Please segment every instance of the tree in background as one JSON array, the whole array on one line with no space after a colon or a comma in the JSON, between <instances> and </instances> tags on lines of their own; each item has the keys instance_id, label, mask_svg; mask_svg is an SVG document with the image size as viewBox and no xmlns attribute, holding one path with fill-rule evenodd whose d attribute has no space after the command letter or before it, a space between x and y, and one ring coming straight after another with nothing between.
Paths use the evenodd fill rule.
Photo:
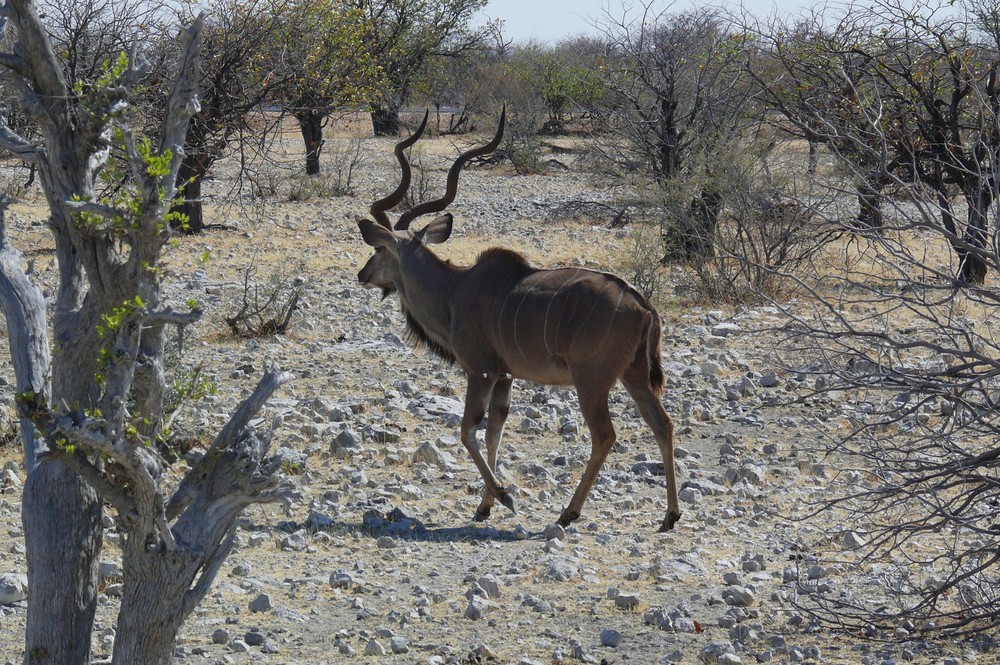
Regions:
<instances>
[{"instance_id":1,"label":"tree in background","mask_svg":"<svg viewBox=\"0 0 1000 665\"><path fill-rule=\"evenodd\" d=\"M706 8L674 14L664 11L656 14L648 5L637 18L607 16L603 26L610 52L603 73L609 100L600 121L613 138L603 155L625 175L638 170L654 184L664 198L665 260L680 256L698 263L714 254L716 233L725 202L726 185L734 180L730 169L737 164L734 151L755 135L751 95L741 67L747 55L747 40L718 9Z\"/></svg>"},{"instance_id":2,"label":"tree in background","mask_svg":"<svg viewBox=\"0 0 1000 665\"><path fill-rule=\"evenodd\" d=\"M501 54L506 53L511 43L501 33L501 23L491 23L489 37L476 46L447 58L433 58L426 60L422 71L416 80L412 94L413 99L418 102L422 99L428 99L436 110L435 129L440 133L454 133L470 130L470 113L481 113L492 117L496 108L503 104L503 97L490 96L491 103L485 106L476 103L481 100L475 91L482 86L480 78L491 68L496 66ZM461 109L452 114L449 127L441 128L442 108L447 105Z\"/></svg>"},{"instance_id":3,"label":"tree in background","mask_svg":"<svg viewBox=\"0 0 1000 665\"><path fill-rule=\"evenodd\" d=\"M452 103L460 107L459 115L452 118L451 131L472 131L478 117L494 117L495 110L511 98L508 94L505 68L512 51L512 42L504 37L500 29L501 25L497 24L490 38L476 48L449 59L435 59L430 62L428 76L422 78L421 92L437 106L439 100L444 103ZM508 130L510 126L510 113L508 112Z\"/></svg>"},{"instance_id":4,"label":"tree in background","mask_svg":"<svg viewBox=\"0 0 1000 665\"><path fill-rule=\"evenodd\" d=\"M510 74L524 82L532 97L539 99L546 114L545 120L541 127L542 133L559 133L563 131L564 124L573 113L591 112L601 104L606 92L600 73L605 61L600 49L594 48L600 41L582 38L574 41L562 42L555 48L546 47L535 43L520 45L514 50L510 62Z\"/></svg>"},{"instance_id":5,"label":"tree in background","mask_svg":"<svg viewBox=\"0 0 1000 665\"><path fill-rule=\"evenodd\" d=\"M165 2L146 2L142 0L115 2L104 0L45 0L39 9L46 17L45 28L55 47L61 55L66 76L84 86L96 80L101 74L104 64L130 48L131 44L161 38L164 28L162 20L171 15L171 5ZM6 124L24 138L35 139L39 134L30 117L22 112L16 100L19 93L9 82L0 83L0 102ZM31 161L23 163L29 170L26 182L17 184L25 189L34 183L37 165ZM145 52L144 57L155 58L152 52Z\"/></svg>"},{"instance_id":6,"label":"tree in background","mask_svg":"<svg viewBox=\"0 0 1000 665\"><path fill-rule=\"evenodd\" d=\"M999 185L1000 137L996 129L1000 111L1000 90L996 81L999 46L996 37L975 29L987 21L971 14L939 13L926 6L919 11L895 1L833 17L815 17L812 25L799 24L793 31L774 24L761 33L767 56L751 61L750 67L768 104L779 113L785 129L807 140L826 145L855 183L859 205L858 227L878 229L883 223L884 188L905 185L910 196L932 196L932 206L959 262L956 276L966 283L983 283L987 268L981 257L990 233L989 213ZM964 205L964 223L953 202L956 193ZM907 187L919 183L924 189Z\"/></svg>"},{"instance_id":7,"label":"tree in background","mask_svg":"<svg viewBox=\"0 0 1000 665\"><path fill-rule=\"evenodd\" d=\"M981 259L990 241L990 211L1000 187L1000 88L997 78L1000 65L1000 45L993 34L983 41L976 38L977 17L967 11L956 16L931 10L916 13L903 2L887 2L876 11L884 26L870 42L857 48L859 55L870 61L883 102L897 122L877 121L877 125L897 162L898 179L926 186L935 196L941 225L958 260L957 277L966 284L983 284L987 273L987 262ZM955 193L965 209L964 222L952 202Z\"/></svg>"},{"instance_id":8,"label":"tree in background","mask_svg":"<svg viewBox=\"0 0 1000 665\"><path fill-rule=\"evenodd\" d=\"M40 11L44 14L46 31L61 56L65 74L70 81L94 81L104 70L105 61L123 51L128 52L137 39L141 42L161 37L165 26L164 21L169 19L175 7L170 1L148 2L141 0L124 0L120 2L108 0L44 0L40 5ZM152 58L153 52L147 51L144 55Z\"/></svg>"},{"instance_id":9,"label":"tree in background","mask_svg":"<svg viewBox=\"0 0 1000 665\"><path fill-rule=\"evenodd\" d=\"M30 0L9 0L0 6L0 20L13 50L0 56L0 66L20 94L17 100L38 129L40 141L30 142L0 123L0 145L37 166L49 213L59 273L51 324L51 356L45 296L23 271L20 253L11 245L0 215L0 304L6 319L15 375L27 478L22 499L29 586L25 663L83 665L90 662L91 636L97 601L98 561L103 539L102 502L110 504L122 539L124 585L113 654L114 664L165 664L171 662L178 627L204 597L234 543L236 518L245 506L278 498L283 460L268 457L270 433L257 434L249 424L267 398L289 375L269 370L179 486L173 487L155 443L166 437L164 352L167 329L194 322L202 313L194 302L175 310L165 297L159 261L173 234L172 213L188 121L196 112L201 19L181 33L180 55L160 124L152 139L137 130L144 110L133 104L133 90L140 85L146 66L139 44L100 66L92 82L71 81ZM122 185L101 195L100 179Z\"/></svg>"},{"instance_id":10,"label":"tree in background","mask_svg":"<svg viewBox=\"0 0 1000 665\"><path fill-rule=\"evenodd\" d=\"M372 29L370 36L369 50L385 76L385 85L380 95L372 105L372 122L375 136L399 134L399 111L410 99L421 76L427 72L431 59L442 58L448 60L475 49L488 42L498 29L494 23L475 28L470 25L475 14L486 6L488 0L349 0L349 4L361 10Z\"/></svg>"},{"instance_id":11,"label":"tree in background","mask_svg":"<svg viewBox=\"0 0 1000 665\"><path fill-rule=\"evenodd\" d=\"M307 175L320 173L320 157L323 146L323 129L330 115L343 108L368 107L375 101L377 90L384 87L384 78L370 47L374 38L373 27L364 11L341 0L296 0L282 19L278 38L272 45L270 68L281 81L276 98L280 100L283 110L296 118L305 146Z\"/></svg>"},{"instance_id":12,"label":"tree in background","mask_svg":"<svg viewBox=\"0 0 1000 665\"><path fill-rule=\"evenodd\" d=\"M203 182L215 162L233 150L235 138L245 139L238 143L238 150L250 150L256 145L266 145L266 137L277 129L277 115L269 117L260 111L283 81L280 75L276 75L267 56L268 50L283 37L283 16L292 10L289 0L211 0L203 31L202 64L200 86L200 110L195 115L188 131L183 160L177 174L177 185L184 198L173 210L188 233L201 232L205 226L202 193ZM159 100L149 99L151 108L159 106Z\"/></svg>"},{"instance_id":13,"label":"tree in background","mask_svg":"<svg viewBox=\"0 0 1000 665\"><path fill-rule=\"evenodd\" d=\"M580 38L552 47L535 42L515 45L499 36L489 47L482 47L475 54L447 61L451 79L462 103L462 114L452 120L453 127L474 127L474 117L489 114L504 104L508 110L503 145L490 157L492 162L509 159L517 172L523 174L544 172L546 166L541 160L540 131L560 132L564 122L593 115L594 110L603 103L605 90L597 70L603 65L601 40Z\"/></svg>"},{"instance_id":14,"label":"tree in background","mask_svg":"<svg viewBox=\"0 0 1000 665\"><path fill-rule=\"evenodd\" d=\"M867 43L871 33L860 13L826 25L822 16L814 16L791 25L776 19L763 28L754 30L760 50L758 57L747 60L747 68L765 105L776 113L767 116L783 134L807 141L810 151L809 173L815 173L817 146L825 146L845 168L852 179L858 203L857 224L865 229L878 229L882 224L883 190L892 183L889 174L897 162L881 141L881 136L873 130L861 100L878 100L872 61L852 49L853 44ZM894 109L885 109L887 124L890 113L898 123Z\"/></svg>"}]
</instances>

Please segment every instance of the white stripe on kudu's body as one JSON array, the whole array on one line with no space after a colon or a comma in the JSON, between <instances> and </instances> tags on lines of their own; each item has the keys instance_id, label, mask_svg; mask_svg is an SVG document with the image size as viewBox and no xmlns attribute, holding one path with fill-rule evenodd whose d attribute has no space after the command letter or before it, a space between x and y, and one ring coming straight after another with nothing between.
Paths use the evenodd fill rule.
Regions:
<instances>
[{"instance_id":1,"label":"white stripe on kudu's body","mask_svg":"<svg viewBox=\"0 0 1000 665\"><path fill-rule=\"evenodd\" d=\"M516 503L495 476L498 449L508 413L513 377L547 385L574 385L592 438L592 453L576 491L558 520L564 526L576 519L616 438L608 407L608 393L620 379L653 432L665 466L668 506L660 530L669 530L680 517L673 456L673 424L662 405L663 376L660 364L661 321L653 306L629 284L613 274L575 268L547 270L533 268L518 253L498 248L485 250L471 266L459 267L437 257L427 246L446 241L452 230L452 215L444 214L417 231L409 231L409 223L421 215L443 211L456 197L459 172L466 161L491 152L499 145L505 119L502 113L496 136L488 145L461 154L449 170L445 197L418 205L402 214L393 229L385 212L401 201L410 182L410 167L403 151L418 139L427 122L394 149L402 172L401 183L390 195L371 206L373 220L357 220L364 241L376 250L358 275L359 281L388 295L398 292L411 341L462 367L469 378L460 438L484 480L486 489L474 519L487 519L497 498L513 511ZM475 444L475 433L488 411L485 458Z\"/></svg>"}]
</instances>

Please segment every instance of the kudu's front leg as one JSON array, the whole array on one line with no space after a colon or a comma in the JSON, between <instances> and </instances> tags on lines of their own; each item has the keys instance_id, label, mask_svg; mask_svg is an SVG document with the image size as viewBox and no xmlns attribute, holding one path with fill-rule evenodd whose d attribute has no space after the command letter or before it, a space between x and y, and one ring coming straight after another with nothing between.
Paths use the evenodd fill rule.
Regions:
<instances>
[{"instance_id":1,"label":"kudu's front leg","mask_svg":"<svg viewBox=\"0 0 1000 665\"><path fill-rule=\"evenodd\" d=\"M461 431L461 440L476 466L486 486L485 493L498 497L503 505L516 512L515 500L500 484L493 471L492 465L484 458L475 441L476 432L486 413L497 379L488 375L477 375L469 377ZM480 520L486 518L477 511L475 519ZM491 457L495 458L495 451Z\"/></svg>"},{"instance_id":2,"label":"kudu's front leg","mask_svg":"<svg viewBox=\"0 0 1000 665\"><path fill-rule=\"evenodd\" d=\"M496 475L499 448L505 424L510 408L512 386L513 380L505 377L499 379L494 386L489 403L488 418L485 439L487 450L487 462L491 471ZM488 482L482 500L474 517L474 521L482 521L489 517L497 495L490 490Z\"/></svg>"}]
</instances>

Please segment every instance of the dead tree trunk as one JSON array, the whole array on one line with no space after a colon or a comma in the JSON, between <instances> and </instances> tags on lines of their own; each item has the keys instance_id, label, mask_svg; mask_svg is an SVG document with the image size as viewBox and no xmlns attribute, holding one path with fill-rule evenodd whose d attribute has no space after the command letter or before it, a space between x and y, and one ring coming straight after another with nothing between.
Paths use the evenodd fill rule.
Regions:
<instances>
[{"instance_id":1,"label":"dead tree trunk","mask_svg":"<svg viewBox=\"0 0 1000 665\"><path fill-rule=\"evenodd\" d=\"M21 269L22 255L10 243L6 231L5 209L8 201L0 199L0 307L7 323L9 347L15 372L15 386L17 392L38 391L48 392L47 379L50 363L49 341L47 333L46 308L44 295L27 277ZM41 443L30 420L22 419L20 425L25 470L34 467Z\"/></svg>"},{"instance_id":2,"label":"dead tree trunk","mask_svg":"<svg viewBox=\"0 0 1000 665\"><path fill-rule=\"evenodd\" d=\"M28 476L22 499L22 520L25 527L30 598L27 639L34 662L56 662L81 663L89 661L93 615L96 609L96 568L101 547L100 527L101 511L94 491L63 463L35 464L45 452L44 442L36 436L35 424L23 417L20 422L25 466ZM51 390L47 378L50 362L44 295L28 279L21 268L21 254L9 244L3 212L0 208L0 305L8 326L8 335L18 395L33 392L49 394ZM67 637L53 634L52 625L58 625Z\"/></svg>"},{"instance_id":3,"label":"dead tree trunk","mask_svg":"<svg viewBox=\"0 0 1000 665\"><path fill-rule=\"evenodd\" d=\"M967 193L965 198L968 204L968 219L963 239L967 249L965 256L961 260L959 277L966 283L979 285L984 284L988 269L985 257L989 227L989 217L988 212L993 200L992 191L981 180L973 190Z\"/></svg>"},{"instance_id":4,"label":"dead tree trunk","mask_svg":"<svg viewBox=\"0 0 1000 665\"><path fill-rule=\"evenodd\" d=\"M856 194L859 205L859 210L856 222L859 231L880 233L884 225L882 206L882 193L883 187L882 183L865 181L856 184Z\"/></svg>"},{"instance_id":5,"label":"dead tree trunk","mask_svg":"<svg viewBox=\"0 0 1000 665\"><path fill-rule=\"evenodd\" d=\"M22 501L22 518L25 534L29 600L27 617L26 642L29 663L89 663L94 616L97 605L98 558L102 549L101 505L94 490L63 462L51 461L42 464L30 472L24 487Z\"/></svg>"}]
</instances>

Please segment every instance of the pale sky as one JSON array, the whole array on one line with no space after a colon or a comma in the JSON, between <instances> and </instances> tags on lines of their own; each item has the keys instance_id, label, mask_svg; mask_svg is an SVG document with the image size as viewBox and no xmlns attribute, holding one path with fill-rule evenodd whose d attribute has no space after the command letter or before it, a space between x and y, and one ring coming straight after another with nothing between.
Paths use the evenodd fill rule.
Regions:
<instances>
[{"instance_id":1,"label":"pale sky","mask_svg":"<svg viewBox=\"0 0 1000 665\"><path fill-rule=\"evenodd\" d=\"M633 9L628 15L636 17L642 8L637 0L490 0L483 14L492 18L502 18L505 23L504 34L515 41L522 42L532 38L545 42L554 43L562 38L582 34L594 34L598 32L593 26L592 19L606 16L603 7L608 6L615 16L621 16L623 6L631 5ZM743 0L742 4L750 14L760 18L773 14L778 6L794 9L813 4L804 0ZM653 8L661 10L668 8L680 10L696 5L714 4L736 8L741 6L740 0L722 0L716 3L699 2L695 0L658 0Z\"/></svg>"}]
</instances>

